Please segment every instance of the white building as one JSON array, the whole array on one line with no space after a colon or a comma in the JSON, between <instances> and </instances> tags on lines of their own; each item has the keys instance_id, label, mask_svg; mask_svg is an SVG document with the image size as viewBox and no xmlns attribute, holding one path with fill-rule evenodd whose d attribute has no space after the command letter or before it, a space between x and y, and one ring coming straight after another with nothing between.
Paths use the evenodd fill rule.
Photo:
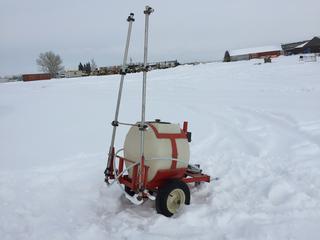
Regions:
<instances>
[{"instance_id":1,"label":"white building","mask_svg":"<svg viewBox=\"0 0 320 240\"><path fill-rule=\"evenodd\" d=\"M83 72L78 70L67 70L63 72L60 75L61 78L72 78L85 76L87 75Z\"/></svg>"}]
</instances>

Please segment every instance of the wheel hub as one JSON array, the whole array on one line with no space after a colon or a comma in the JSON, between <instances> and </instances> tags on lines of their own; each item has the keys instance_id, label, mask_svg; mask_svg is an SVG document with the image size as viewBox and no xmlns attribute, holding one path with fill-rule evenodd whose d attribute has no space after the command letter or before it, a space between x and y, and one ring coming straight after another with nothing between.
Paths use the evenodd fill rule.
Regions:
<instances>
[{"instance_id":1,"label":"wheel hub","mask_svg":"<svg viewBox=\"0 0 320 240\"><path fill-rule=\"evenodd\" d=\"M185 194L183 190L179 189L173 189L175 190L171 191L167 199L167 207L170 212L174 214L175 213L182 207L185 202Z\"/></svg>"}]
</instances>

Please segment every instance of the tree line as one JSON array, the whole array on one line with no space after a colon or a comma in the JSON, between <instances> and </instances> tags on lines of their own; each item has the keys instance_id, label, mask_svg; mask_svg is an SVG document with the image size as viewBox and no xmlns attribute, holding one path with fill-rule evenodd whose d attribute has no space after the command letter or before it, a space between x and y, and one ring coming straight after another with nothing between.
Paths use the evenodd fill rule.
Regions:
<instances>
[{"instance_id":1,"label":"tree line","mask_svg":"<svg viewBox=\"0 0 320 240\"><path fill-rule=\"evenodd\" d=\"M60 56L61 55L56 54L51 51L49 51L44 53L40 53L39 57L36 60L36 62L39 67L40 71L47 73L50 73L53 78L58 76L60 72L64 70L64 68L62 64L62 60ZM83 64L80 62L78 66L78 70L86 73L89 74L94 71L97 70L97 66L93 58L91 61Z\"/></svg>"},{"instance_id":2,"label":"tree line","mask_svg":"<svg viewBox=\"0 0 320 240\"><path fill-rule=\"evenodd\" d=\"M85 73L89 74L94 71L97 70L97 66L94 60L95 59L91 59L91 62L88 62L83 64L80 62L78 66L78 70L81 71L85 72Z\"/></svg>"}]
</instances>

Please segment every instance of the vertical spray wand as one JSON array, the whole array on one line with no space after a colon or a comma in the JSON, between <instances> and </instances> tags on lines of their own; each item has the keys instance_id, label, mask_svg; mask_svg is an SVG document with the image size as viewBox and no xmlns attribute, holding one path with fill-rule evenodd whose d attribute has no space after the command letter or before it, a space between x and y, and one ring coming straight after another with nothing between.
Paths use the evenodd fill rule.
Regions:
<instances>
[{"instance_id":1,"label":"vertical spray wand","mask_svg":"<svg viewBox=\"0 0 320 240\"><path fill-rule=\"evenodd\" d=\"M116 109L114 121L112 123L113 129L111 141L109 150L107 166L104 173L105 175L105 180L108 184L109 183L109 179L114 179L114 171L113 166L114 156L115 152L114 147L116 133L116 129L119 124L118 121L119 112L121 100L123 86L124 78L126 74L128 53L130 40L132 28L132 23L135 21L133 12L132 14L131 12L127 19L129 23L126 42L125 49L122 66L120 73L121 75L120 83L119 87L118 94Z\"/></svg>"},{"instance_id":2,"label":"vertical spray wand","mask_svg":"<svg viewBox=\"0 0 320 240\"><path fill-rule=\"evenodd\" d=\"M143 191L145 186L144 185L145 177L146 171L145 173L144 156L144 132L146 128L145 121L146 96L146 83L148 68L147 64L148 50L148 38L149 18L150 14L155 10L148 6L146 6L144 11L145 17L145 24L144 45L144 62L143 75L142 96L142 103L141 120L139 129L140 131L140 176L139 187L141 192Z\"/></svg>"}]
</instances>

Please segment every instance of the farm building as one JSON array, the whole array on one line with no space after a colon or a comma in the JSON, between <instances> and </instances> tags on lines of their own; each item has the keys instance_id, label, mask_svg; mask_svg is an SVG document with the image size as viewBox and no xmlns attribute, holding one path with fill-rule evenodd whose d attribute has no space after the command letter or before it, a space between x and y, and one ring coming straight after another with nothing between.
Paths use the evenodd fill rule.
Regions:
<instances>
[{"instance_id":1,"label":"farm building","mask_svg":"<svg viewBox=\"0 0 320 240\"><path fill-rule=\"evenodd\" d=\"M172 68L177 66L181 64L176 60L172 60L170 61L166 61L149 63L148 65L148 69L151 70L159 69ZM100 67L98 71L95 71L95 74L100 75L104 75L119 74L121 70L122 66L120 65L116 65L118 66ZM144 68L143 63L129 63L127 67L127 73L134 73L143 71Z\"/></svg>"},{"instance_id":2,"label":"farm building","mask_svg":"<svg viewBox=\"0 0 320 240\"><path fill-rule=\"evenodd\" d=\"M308 40L304 40L306 41L292 42L294 43L281 44L282 49L284 53L284 55L289 55L293 54L292 50L293 50L298 46L302 44L306 44L304 43L308 42Z\"/></svg>"},{"instance_id":3,"label":"farm building","mask_svg":"<svg viewBox=\"0 0 320 240\"><path fill-rule=\"evenodd\" d=\"M277 57L282 54L282 50L280 46L263 46L265 47L260 47L243 49L233 50L229 52L231 61L235 61L248 60L256 58L265 58L272 57L270 58Z\"/></svg>"},{"instance_id":4,"label":"farm building","mask_svg":"<svg viewBox=\"0 0 320 240\"><path fill-rule=\"evenodd\" d=\"M25 81L30 81L43 80L47 80L51 79L51 74L49 73L39 73L37 74L23 74L22 76L22 80Z\"/></svg>"},{"instance_id":5,"label":"farm building","mask_svg":"<svg viewBox=\"0 0 320 240\"><path fill-rule=\"evenodd\" d=\"M151 63L149 64L151 69L162 69L171 68L175 67L179 65L179 62L177 60L173 60L171 61L167 61L159 62Z\"/></svg>"},{"instance_id":6,"label":"farm building","mask_svg":"<svg viewBox=\"0 0 320 240\"><path fill-rule=\"evenodd\" d=\"M285 55L299 54L308 53L320 53L320 39L319 37L315 37L310 40L302 41L293 43L283 44L281 45Z\"/></svg>"},{"instance_id":7,"label":"farm building","mask_svg":"<svg viewBox=\"0 0 320 240\"><path fill-rule=\"evenodd\" d=\"M61 78L72 78L86 76L88 75L82 71L78 70L65 70L67 71L63 71L60 75Z\"/></svg>"}]
</instances>

